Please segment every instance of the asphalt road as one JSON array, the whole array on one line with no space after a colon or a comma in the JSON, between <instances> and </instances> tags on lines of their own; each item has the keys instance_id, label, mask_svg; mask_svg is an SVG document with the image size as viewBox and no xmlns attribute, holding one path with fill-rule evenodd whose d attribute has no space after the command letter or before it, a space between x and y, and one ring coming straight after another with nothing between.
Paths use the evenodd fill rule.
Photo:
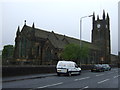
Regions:
<instances>
[{"instance_id":1,"label":"asphalt road","mask_svg":"<svg viewBox=\"0 0 120 90\"><path fill-rule=\"evenodd\" d=\"M54 76L39 78L29 79L14 81L8 82L3 82L2 85L3 90L5 88L31 88L30 90L38 89L43 88L78 88L82 89L89 88L120 88L120 68L118 71L118 68L114 68L110 71L100 72L92 72L88 70L82 72L81 75L65 76L61 75L63 76L52 75Z\"/></svg>"}]
</instances>

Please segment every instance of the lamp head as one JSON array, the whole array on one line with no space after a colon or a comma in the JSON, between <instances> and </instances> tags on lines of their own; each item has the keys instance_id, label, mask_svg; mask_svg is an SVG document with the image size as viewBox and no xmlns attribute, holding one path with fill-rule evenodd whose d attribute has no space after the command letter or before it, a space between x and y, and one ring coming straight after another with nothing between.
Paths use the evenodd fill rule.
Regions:
<instances>
[{"instance_id":1,"label":"lamp head","mask_svg":"<svg viewBox=\"0 0 120 90\"><path fill-rule=\"evenodd\" d=\"M94 15L90 15L87 17L92 17Z\"/></svg>"}]
</instances>

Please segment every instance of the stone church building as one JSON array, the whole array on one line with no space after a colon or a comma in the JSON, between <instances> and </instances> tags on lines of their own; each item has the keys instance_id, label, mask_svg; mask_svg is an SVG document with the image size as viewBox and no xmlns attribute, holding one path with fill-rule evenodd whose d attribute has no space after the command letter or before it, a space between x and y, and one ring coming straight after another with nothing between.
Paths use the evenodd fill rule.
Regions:
<instances>
[{"instance_id":1,"label":"stone church building","mask_svg":"<svg viewBox=\"0 0 120 90\"><path fill-rule=\"evenodd\" d=\"M78 39L63 35L55 33L54 31L50 32L48 32L48 31L36 28L34 24L31 26L26 25L26 20L25 23L21 31L19 27L18 28L16 33L15 44L14 59L18 61L29 61L39 65L52 64L50 65L56 64L57 61L62 59L60 55L63 50L65 46L71 43L80 44L80 40ZM110 63L111 58L110 57L111 50L110 41L110 28L109 15L106 16L104 10L103 12L103 18L101 19L100 20L98 15L97 19L95 19L95 15L93 12L93 19L92 24L93 22L92 37L92 42L90 42L82 41L82 44L88 44L89 47L88 47L90 51L89 54L88 58L81 60L81 63L84 64L102 63Z\"/></svg>"}]
</instances>

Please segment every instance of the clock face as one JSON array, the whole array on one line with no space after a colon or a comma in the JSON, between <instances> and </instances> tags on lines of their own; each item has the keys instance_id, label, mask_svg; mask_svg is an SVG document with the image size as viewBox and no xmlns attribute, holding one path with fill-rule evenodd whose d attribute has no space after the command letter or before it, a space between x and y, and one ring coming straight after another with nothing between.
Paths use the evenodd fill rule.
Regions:
<instances>
[{"instance_id":1,"label":"clock face","mask_svg":"<svg viewBox=\"0 0 120 90\"><path fill-rule=\"evenodd\" d=\"M100 28L102 26L99 24L97 24L97 28Z\"/></svg>"}]
</instances>

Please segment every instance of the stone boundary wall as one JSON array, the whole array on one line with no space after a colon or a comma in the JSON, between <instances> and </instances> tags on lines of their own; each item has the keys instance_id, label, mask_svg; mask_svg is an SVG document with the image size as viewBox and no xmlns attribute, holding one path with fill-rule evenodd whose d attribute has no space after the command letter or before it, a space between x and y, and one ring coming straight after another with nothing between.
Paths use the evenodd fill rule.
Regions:
<instances>
[{"instance_id":1,"label":"stone boundary wall","mask_svg":"<svg viewBox=\"0 0 120 90\"><path fill-rule=\"evenodd\" d=\"M2 77L17 76L23 75L36 74L52 73L56 73L56 66L54 65L43 65L41 66L3 66L2 69ZM83 65L81 66L82 70L90 70L92 65ZM112 65L109 66L113 67L117 67L118 66Z\"/></svg>"},{"instance_id":2,"label":"stone boundary wall","mask_svg":"<svg viewBox=\"0 0 120 90\"><path fill-rule=\"evenodd\" d=\"M32 74L37 74L50 73L55 73L56 71L56 70L55 66L17 66L19 67L15 66L17 67L13 66L8 66L10 67L5 66L3 67L2 68L2 77L13 76L27 75Z\"/></svg>"}]
</instances>

